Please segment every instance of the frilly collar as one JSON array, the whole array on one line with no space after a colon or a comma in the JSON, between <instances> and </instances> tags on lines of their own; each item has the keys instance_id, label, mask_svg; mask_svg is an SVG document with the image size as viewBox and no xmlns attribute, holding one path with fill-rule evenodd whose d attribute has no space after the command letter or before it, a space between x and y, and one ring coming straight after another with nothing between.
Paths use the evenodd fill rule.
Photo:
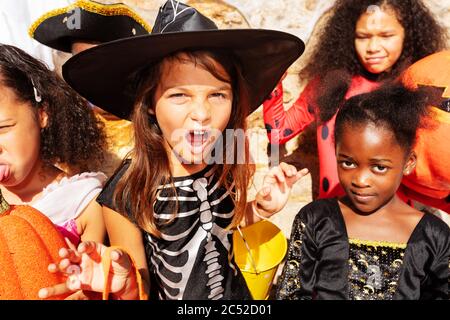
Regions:
<instances>
[{"instance_id":1,"label":"frilly collar","mask_svg":"<svg viewBox=\"0 0 450 320\"><path fill-rule=\"evenodd\" d=\"M102 186L107 179L107 176L102 172L82 172L84 173L77 174L70 177L63 177L61 180L53 182L46 186L43 190L43 196L44 196L53 191L59 188L64 185L68 184L81 180L91 178L96 178L102 182Z\"/></svg>"}]
</instances>

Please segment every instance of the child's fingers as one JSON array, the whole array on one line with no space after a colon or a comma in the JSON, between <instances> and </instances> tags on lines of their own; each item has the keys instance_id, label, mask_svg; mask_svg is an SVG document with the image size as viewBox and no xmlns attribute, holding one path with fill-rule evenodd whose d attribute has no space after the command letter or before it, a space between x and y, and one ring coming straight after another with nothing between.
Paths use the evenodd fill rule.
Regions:
<instances>
[{"instance_id":1,"label":"child's fingers","mask_svg":"<svg viewBox=\"0 0 450 320\"><path fill-rule=\"evenodd\" d=\"M55 273L59 271L59 270L56 264L52 263L53 264L49 264L48 267L48 271L52 273Z\"/></svg>"},{"instance_id":2,"label":"child's fingers","mask_svg":"<svg viewBox=\"0 0 450 320\"><path fill-rule=\"evenodd\" d=\"M66 258L67 259L62 259L59 264L58 267L59 267L59 271L64 272L66 272L66 269L71 265L71 261L70 260Z\"/></svg>"},{"instance_id":3,"label":"child's fingers","mask_svg":"<svg viewBox=\"0 0 450 320\"><path fill-rule=\"evenodd\" d=\"M268 195L269 197L271 189L270 186L265 186L257 193L256 198L258 200L264 200Z\"/></svg>"},{"instance_id":4,"label":"child's fingers","mask_svg":"<svg viewBox=\"0 0 450 320\"><path fill-rule=\"evenodd\" d=\"M101 245L96 242L92 241L85 241L87 242L82 242L78 247L78 252L81 254L87 254L90 258L91 259L96 262L100 262L101 260Z\"/></svg>"},{"instance_id":5,"label":"child's fingers","mask_svg":"<svg viewBox=\"0 0 450 320\"><path fill-rule=\"evenodd\" d=\"M280 166L276 166L272 168L271 168L267 175L267 177L273 178L274 179L281 183L283 183L285 182L285 178L284 173Z\"/></svg>"},{"instance_id":6,"label":"child's fingers","mask_svg":"<svg viewBox=\"0 0 450 320\"><path fill-rule=\"evenodd\" d=\"M90 300L90 298L83 290L79 290L65 298L65 300Z\"/></svg>"},{"instance_id":7,"label":"child's fingers","mask_svg":"<svg viewBox=\"0 0 450 320\"><path fill-rule=\"evenodd\" d=\"M290 177L292 177L296 175L297 171L296 167L292 165L290 165L286 163L282 162L279 166L283 172L285 176Z\"/></svg>"},{"instance_id":8,"label":"child's fingers","mask_svg":"<svg viewBox=\"0 0 450 320\"><path fill-rule=\"evenodd\" d=\"M65 237L64 239L66 243L69 248L70 249L76 251L76 246L71 242L69 238Z\"/></svg>"},{"instance_id":9,"label":"child's fingers","mask_svg":"<svg viewBox=\"0 0 450 320\"><path fill-rule=\"evenodd\" d=\"M291 177L287 177L287 186L290 188L298 181L307 174L309 173L308 169L305 168L297 172L292 176Z\"/></svg>"},{"instance_id":10,"label":"child's fingers","mask_svg":"<svg viewBox=\"0 0 450 320\"><path fill-rule=\"evenodd\" d=\"M113 263L112 266L113 264L115 274L125 274L125 275L129 273L131 269L131 261L128 255L121 250L119 249L115 249L110 252L111 261L112 259Z\"/></svg>"},{"instance_id":11,"label":"child's fingers","mask_svg":"<svg viewBox=\"0 0 450 320\"><path fill-rule=\"evenodd\" d=\"M70 292L72 291L67 287L66 283L61 283L50 287L48 287L40 289L38 293L38 297L41 299L46 299L51 297L56 296Z\"/></svg>"},{"instance_id":12,"label":"child's fingers","mask_svg":"<svg viewBox=\"0 0 450 320\"><path fill-rule=\"evenodd\" d=\"M61 258L68 259L73 263L78 263L81 261L81 257L79 253L75 250L71 249L61 248L59 251L59 255Z\"/></svg>"},{"instance_id":13,"label":"child's fingers","mask_svg":"<svg viewBox=\"0 0 450 320\"><path fill-rule=\"evenodd\" d=\"M80 253L84 253L89 254L96 250L96 243L92 241L86 241L79 244L78 249L77 251Z\"/></svg>"},{"instance_id":14,"label":"child's fingers","mask_svg":"<svg viewBox=\"0 0 450 320\"><path fill-rule=\"evenodd\" d=\"M297 180L303 177L309 173L309 170L306 168L305 168L301 169L301 170L297 172L296 177L298 178Z\"/></svg>"}]
</instances>

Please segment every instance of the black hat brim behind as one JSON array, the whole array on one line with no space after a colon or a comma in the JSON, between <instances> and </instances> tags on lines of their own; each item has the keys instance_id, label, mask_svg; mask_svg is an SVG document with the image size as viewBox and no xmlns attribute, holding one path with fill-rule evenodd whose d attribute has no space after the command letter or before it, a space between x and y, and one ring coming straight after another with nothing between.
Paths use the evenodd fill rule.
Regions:
<instances>
[{"instance_id":1,"label":"black hat brim behind","mask_svg":"<svg viewBox=\"0 0 450 320\"><path fill-rule=\"evenodd\" d=\"M156 61L175 52L190 49L228 49L239 59L243 69L243 75L248 83L250 94L251 111L255 110L268 96L289 66L303 53L305 47L303 42L297 37L288 33L273 30L253 29L230 29L228 30L215 30L153 34L118 40L100 45L82 52L69 59L63 66L63 75L68 84L89 101L99 107L121 118L129 119L133 108L135 97L128 92L130 78L135 72Z\"/></svg>"},{"instance_id":2,"label":"black hat brim behind","mask_svg":"<svg viewBox=\"0 0 450 320\"><path fill-rule=\"evenodd\" d=\"M97 42L101 43L129 37L149 34L151 30L150 26L136 13L130 8L120 3L116 4L103 4L91 1L83 0L79 0L68 6L50 11L46 13L36 20L29 29L29 35L39 42L54 49L70 53L72 43L77 40Z\"/></svg>"}]
</instances>

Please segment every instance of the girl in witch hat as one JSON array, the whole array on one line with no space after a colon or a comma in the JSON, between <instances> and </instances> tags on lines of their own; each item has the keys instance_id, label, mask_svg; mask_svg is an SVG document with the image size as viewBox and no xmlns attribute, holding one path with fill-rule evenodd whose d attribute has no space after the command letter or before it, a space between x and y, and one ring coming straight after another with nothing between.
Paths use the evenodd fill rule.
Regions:
<instances>
[{"instance_id":1,"label":"girl in witch hat","mask_svg":"<svg viewBox=\"0 0 450 320\"><path fill-rule=\"evenodd\" d=\"M87 0L79 0L68 6L53 10L43 15L32 24L29 30L30 36L41 43L54 49L74 55L102 43L119 39L149 34L151 29L147 22L129 7L121 3L111 4L104 4ZM130 122L116 117L106 111L92 105L95 112L100 121L104 123L108 141L108 148L101 170L109 176L117 169L123 159L132 148L132 126Z\"/></svg>"},{"instance_id":2,"label":"girl in witch hat","mask_svg":"<svg viewBox=\"0 0 450 320\"><path fill-rule=\"evenodd\" d=\"M246 116L258 107L274 87L288 67L300 56L304 49L303 41L294 36L280 31L243 29L218 30L214 23L193 8L177 1L169 0L160 9L151 35L125 39L97 46L71 58L63 67L64 78L73 88L90 101L116 115L133 121L135 128L135 148L131 156L109 181L97 200L102 206L111 244L118 247L109 248L91 241L62 254L59 272L66 272L74 263L81 269L80 275L72 275L71 283L41 289L41 298L80 288L112 294L120 299L144 298L150 287L150 297L168 299L251 299L250 294L243 277L234 260L232 233L239 226L249 225L263 218L269 217L284 207L293 184L308 172L283 163L271 169L254 201L247 201L247 189L255 167L250 164L248 144L244 135Z\"/></svg>"}]
</instances>

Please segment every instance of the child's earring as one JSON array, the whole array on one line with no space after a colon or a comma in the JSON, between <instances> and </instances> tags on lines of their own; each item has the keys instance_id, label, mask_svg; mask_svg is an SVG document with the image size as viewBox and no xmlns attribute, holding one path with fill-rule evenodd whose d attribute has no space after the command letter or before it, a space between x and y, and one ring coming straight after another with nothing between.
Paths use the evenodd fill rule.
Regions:
<instances>
[{"instance_id":1,"label":"child's earring","mask_svg":"<svg viewBox=\"0 0 450 320\"><path fill-rule=\"evenodd\" d=\"M31 78L31 82L33 86L33 89L35 100L38 104L39 103L42 101L42 97L39 94L36 88L32 79Z\"/></svg>"}]
</instances>

